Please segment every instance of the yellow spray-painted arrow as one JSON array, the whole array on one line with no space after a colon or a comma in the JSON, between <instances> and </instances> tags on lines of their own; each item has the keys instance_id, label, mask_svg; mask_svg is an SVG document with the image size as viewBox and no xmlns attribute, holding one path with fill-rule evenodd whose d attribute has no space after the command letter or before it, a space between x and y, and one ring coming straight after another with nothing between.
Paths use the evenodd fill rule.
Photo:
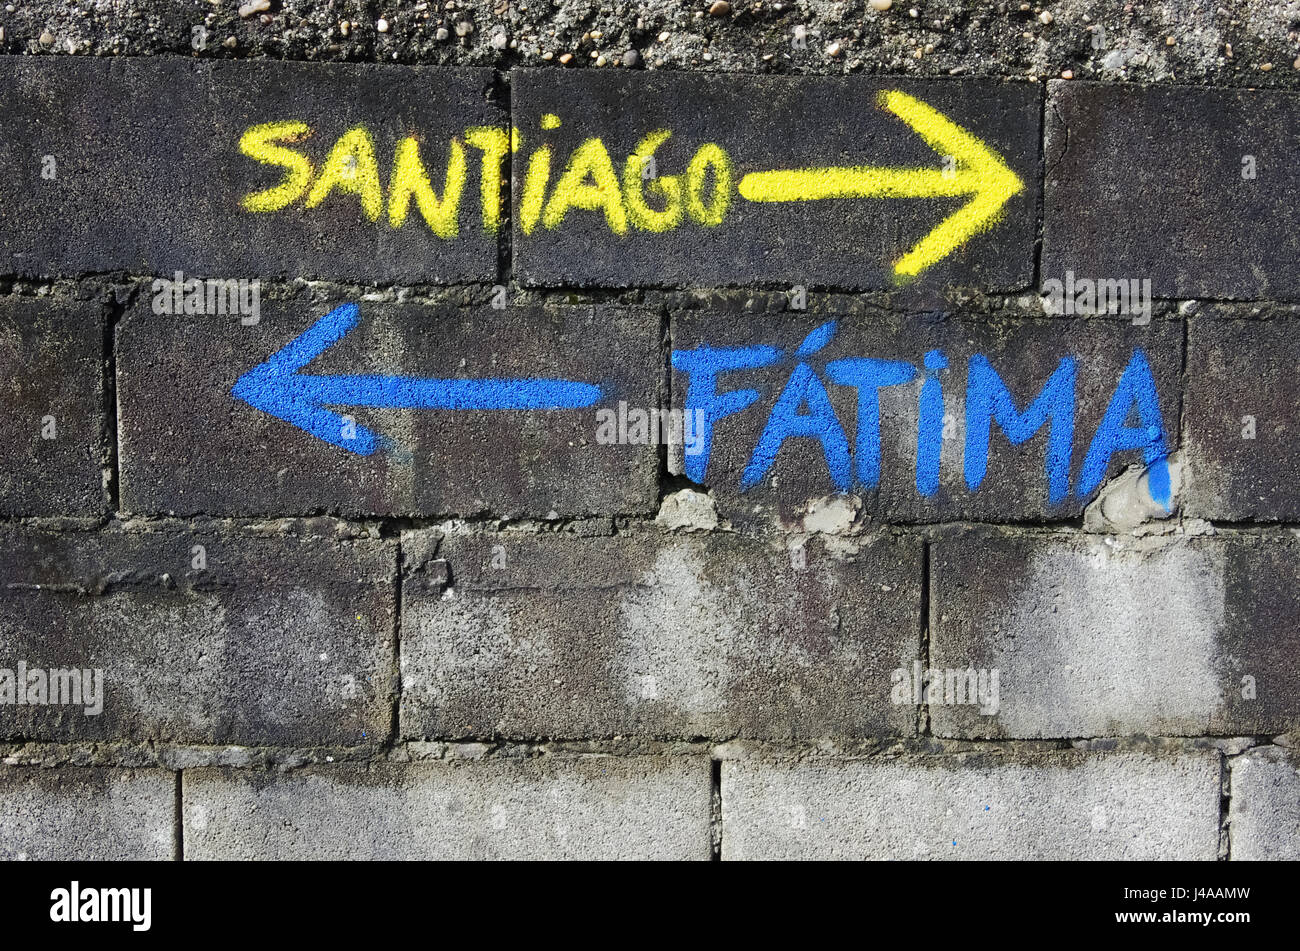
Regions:
<instances>
[{"instance_id":1,"label":"yellow spray-painted arrow","mask_svg":"<svg viewBox=\"0 0 1300 951\"><path fill-rule=\"evenodd\" d=\"M783 202L841 198L928 198L973 195L973 199L943 221L895 263L894 272L900 278L915 277L997 221L1006 202L1024 189L1022 181L986 144L930 106L899 91L883 91L879 96L879 105L900 118L940 155L951 158L952 169L858 167L828 167L749 173L739 181L740 196L752 202Z\"/></svg>"}]
</instances>

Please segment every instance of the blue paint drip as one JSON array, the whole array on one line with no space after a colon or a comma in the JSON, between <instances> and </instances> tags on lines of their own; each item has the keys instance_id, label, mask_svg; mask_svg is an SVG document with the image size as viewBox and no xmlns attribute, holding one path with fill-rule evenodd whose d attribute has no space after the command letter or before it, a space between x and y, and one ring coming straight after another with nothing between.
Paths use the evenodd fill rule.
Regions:
<instances>
[{"instance_id":1,"label":"blue paint drip","mask_svg":"<svg viewBox=\"0 0 1300 951\"><path fill-rule=\"evenodd\" d=\"M718 379L724 373L767 366L776 362L782 355L779 349L768 346L736 348L718 348L703 346L688 350L674 350L670 358L674 368L688 375L685 411L689 413L699 412L700 431L697 435L698 452L685 454L685 474L690 480L701 484L705 481L716 422L726 417L742 411L758 400L760 394L754 388L717 393Z\"/></svg>"},{"instance_id":2,"label":"blue paint drip","mask_svg":"<svg viewBox=\"0 0 1300 951\"><path fill-rule=\"evenodd\" d=\"M364 375L304 376L298 372L345 337L360 322L359 308L354 304L344 304L323 317L297 339L239 378L231 392L235 397L260 410L296 426L327 443L365 457L392 444L365 427L356 425L354 438L345 438L343 416L321 408L326 405L409 409L510 410L583 408L595 404L602 394L600 385L546 378L461 380Z\"/></svg>"},{"instance_id":3,"label":"blue paint drip","mask_svg":"<svg viewBox=\"0 0 1300 951\"><path fill-rule=\"evenodd\" d=\"M1155 382L1145 353L1137 348L1121 377L1104 417L1087 452L1081 471L1078 493L1081 498L1089 497L1105 479L1113 453L1142 448L1148 472L1148 485L1152 498L1168 512L1171 508L1171 492L1167 445ZM1137 410L1139 426L1129 427L1127 421L1134 406Z\"/></svg>"},{"instance_id":4,"label":"blue paint drip","mask_svg":"<svg viewBox=\"0 0 1300 951\"><path fill-rule=\"evenodd\" d=\"M855 478L859 485L873 490L878 484L881 472L881 448L879 398L879 389L906 383L915 378L918 369L910 363L866 358L846 358L829 363L826 367L827 376L833 383L857 388L858 393L857 412L857 429L854 448Z\"/></svg>"},{"instance_id":5,"label":"blue paint drip","mask_svg":"<svg viewBox=\"0 0 1300 951\"><path fill-rule=\"evenodd\" d=\"M1034 435L1050 420L1045 466L1049 487L1049 501L1056 505L1068 497L1074 429L1076 364L1072 357L1063 358L1035 398L1023 413L1017 410L1012 396L989 360L980 354L969 359L966 401L966 440L964 456L964 476L968 489L976 491L986 474L992 423L996 422L1013 445L1022 444Z\"/></svg>"},{"instance_id":6,"label":"blue paint drip","mask_svg":"<svg viewBox=\"0 0 1300 951\"><path fill-rule=\"evenodd\" d=\"M833 484L841 491L848 491L850 486L850 463L847 437L835 414L824 386L808 364L800 363L795 369L772 410L760 439L742 476L741 489L745 490L758 484L770 469L786 439L796 437L811 437L820 441ZM802 414L798 411L806 402L810 413Z\"/></svg>"},{"instance_id":7,"label":"blue paint drip","mask_svg":"<svg viewBox=\"0 0 1300 951\"><path fill-rule=\"evenodd\" d=\"M938 371L948 368L948 362L941 350L931 350L923 356L926 372L920 395L915 483L918 491L928 498L936 493L939 485L944 403L942 384L938 378Z\"/></svg>"}]
</instances>

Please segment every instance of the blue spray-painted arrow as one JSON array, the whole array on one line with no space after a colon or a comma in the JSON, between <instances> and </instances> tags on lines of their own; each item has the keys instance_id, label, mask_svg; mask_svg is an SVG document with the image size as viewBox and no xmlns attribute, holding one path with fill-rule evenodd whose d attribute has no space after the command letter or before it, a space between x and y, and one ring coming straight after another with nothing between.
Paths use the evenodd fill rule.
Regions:
<instances>
[{"instance_id":1,"label":"blue spray-painted arrow","mask_svg":"<svg viewBox=\"0 0 1300 951\"><path fill-rule=\"evenodd\" d=\"M290 344L241 376L232 388L232 395L257 409L293 425L330 444L362 456L369 456L379 449L392 447L388 440L361 426L350 427L341 415L322 408L326 406L403 409L512 410L584 408L595 404L602 394L600 385L546 378L462 380L363 375L308 376L298 372L344 337L360 323L359 307L347 303L331 311Z\"/></svg>"}]
</instances>

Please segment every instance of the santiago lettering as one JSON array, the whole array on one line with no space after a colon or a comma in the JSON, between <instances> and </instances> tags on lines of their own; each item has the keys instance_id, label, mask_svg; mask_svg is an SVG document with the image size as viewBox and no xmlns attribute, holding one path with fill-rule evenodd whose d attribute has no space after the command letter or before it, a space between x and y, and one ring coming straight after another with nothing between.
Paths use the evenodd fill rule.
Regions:
<instances>
[{"instance_id":1,"label":"santiago lettering","mask_svg":"<svg viewBox=\"0 0 1300 951\"><path fill-rule=\"evenodd\" d=\"M1025 188L1020 178L982 141L927 104L897 90L880 92L876 106L913 130L935 153L936 167L827 166L754 171L738 176L729 152L716 142L699 143L682 169L662 175L655 154L674 133L670 128L649 129L619 164L600 135L585 137L561 166L545 135L563 125L559 114L542 115L537 142L528 141L517 221L524 237L560 229L573 212L597 213L615 238L633 231L666 235L685 225L706 230L721 227L736 199L756 204L863 198L886 199L970 198L892 264L896 280L909 281L999 221L1006 203ZM239 151L253 161L285 170L280 183L243 196L239 206L248 213L278 213L301 201L303 209L316 209L334 194L355 196L366 219L396 229L405 227L413 201L428 229L441 240L455 240L460 234L460 208L471 169L467 149L476 150L482 231L495 235L502 221L503 170L506 156L524 151L525 137L519 128L472 127L446 141L441 194L435 189L417 136L406 135L395 143L385 195L374 133L364 125L355 126L338 138L318 166L299 146L314 134L306 122L290 119L251 126L240 136Z\"/></svg>"}]
</instances>

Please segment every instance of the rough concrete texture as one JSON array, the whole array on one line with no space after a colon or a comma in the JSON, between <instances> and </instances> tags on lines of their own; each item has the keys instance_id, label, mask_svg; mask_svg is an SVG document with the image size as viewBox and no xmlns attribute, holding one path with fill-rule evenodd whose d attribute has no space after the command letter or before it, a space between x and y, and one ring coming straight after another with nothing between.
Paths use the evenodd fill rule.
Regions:
<instances>
[{"instance_id":1,"label":"rough concrete texture","mask_svg":"<svg viewBox=\"0 0 1300 951\"><path fill-rule=\"evenodd\" d=\"M1300 559L1292 420L1296 274L1294 133L1300 78L1300 0L1066 0L977 4L946 0L746 0L599 4L568 0L0 0L0 392L0 700L9 670L105 666L105 710L0 703L0 761L0 814L0 854L17 828L28 857L175 856L183 816L189 856L606 857L813 856L1294 857ZM956 196L752 204L735 189L724 226L611 236L597 211L570 209L562 226L522 234L522 188L537 145L552 143L554 184L581 138L601 137L618 175L646 132L672 130L656 154L659 179L680 173L703 141L725 146L738 172L810 166L944 165L937 151L873 101L876 89L903 90L933 104L1002 153L1026 186L996 224L912 282L893 283L895 258L962 203ZM361 303L361 323L303 374L573 379L602 387L602 403L581 411L460 412L329 406L391 442L368 458L331 445L232 396L237 380L344 302ZM916 489L919 380L881 389L882 481L840 491L814 439L791 437L753 489L739 484L779 395L801 361L823 382L832 360L884 357L920 366L927 351L943 351L939 483L932 496ZM669 353L700 344L781 348L771 367L720 376L718 392L754 387L755 405L718 422L708 474L692 481L676 448L600 439L596 409L682 409L687 379ZM964 481L968 358L987 355L1022 411L1064 356L1079 360L1068 496L1048 499L1046 428L1016 446L995 427L980 488ZM292 144L317 178L336 139L360 124L373 133L379 208L347 190L363 167L346 163L329 197L253 214L238 201L285 174L240 153L250 123L298 118L312 133ZM1122 370L1138 347L1150 358L1171 464L1174 505L1157 511L1141 449L1116 452L1096 488L1079 492L1084 457ZM435 236L414 207L400 228L388 220L396 143L413 136L439 201L456 135L467 159L454 239ZM152 282L179 267L190 277L259 281L261 314L154 314ZM998 714L910 697L907 662L999 669ZM1153 281L1152 315L1071 313L1044 291L1065 267L1078 278ZM503 161L498 231L482 225L481 153L465 129L516 123L522 138ZM835 422L856 451L859 393L826 381ZM34 444L32 412L51 404L59 438ZM832 318L840 329L798 358L793 351Z\"/></svg>"},{"instance_id":2,"label":"rough concrete texture","mask_svg":"<svg viewBox=\"0 0 1300 951\"><path fill-rule=\"evenodd\" d=\"M1295 84L1290 65L1297 52L1295 4L1249 0L1222 5L1210 0L1175 0L1123 5L1099 0L971 5L952 0L912 4L895 0L886 12L852 0L806 0L732 3L724 16L708 15L712 3L680 4L660 0L632 5L612 4L597 11L585 0L546 3L529 1L511 4L512 23L520 57L530 65L556 62L565 50L573 56L568 66L627 66L626 49L636 50L635 66L725 72L738 70L809 73L877 72L925 76L978 75L1044 77L1070 71L1074 76L1112 81L1209 81L1225 83Z\"/></svg>"},{"instance_id":3,"label":"rough concrete texture","mask_svg":"<svg viewBox=\"0 0 1300 951\"><path fill-rule=\"evenodd\" d=\"M528 515L536 517L651 512L657 508L658 448L648 443L599 442L600 411L624 404L644 409L660 405L660 317L647 311L601 306L493 309L485 304L462 308L410 302L396 305L359 301L360 325L302 371L309 376L373 374L426 378L558 378L602 386L598 404L582 409L472 410L336 408L394 445L366 456L346 451L229 395L239 377L288 345L345 300L320 300L305 294L293 300L267 300L259 323L245 327L238 317L155 315L148 300L141 300L118 330L122 506L127 512L236 515L335 512L352 515Z\"/></svg>"},{"instance_id":4,"label":"rough concrete texture","mask_svg":"<svg viewBox=\"0 0 1300 951\"><path fill-rule=\"evenodd\" d=\"M1187 515L1237 521L1300 521L1300 494L1295 483L1300 467L1300 383L1294 370L1300 358L1300 320L1251 321L1218 319L1214 310L1189 322L1188 368L1185 419L1188 464L1192 478L1184 507Z\"/></svg>"},{"instance_id":5,"label":"rough concrete texture","mask_svg":"<svg viewBox=\"0 0 1300 951\"><path fill-rule=\"evenodd\" d=\"M931 143L876 102L879 93L897 90L922 101L976 136L1018 176L1022 186L1003 208L1002 221L922 274L921 286L953 284L999 290L1022 288L1031 283L1040 137L1038 90L1026 84L884 82L865 78L843 79L712 77L684 74L557 74L552 70L517 70L511 74L512 120L524 139L513 166L515 203L514 266L516 278L527 284L579 286L714 286L772 284L882 289L898 284L893 265L943 221L972 200L970 195L940 198L845 198L814 201L752 201L733 191L748 173L837 166L944 169L945 150L957 145ZM533 226L522 205L534 147L541 142L553 148L556 180L568 156L591 136L600 136L614 158L616 175L646 136L661 129L672 133L654 152L654 170L642 169L644 201L657 213L675 206L665 195L669 180L717 217L705 219L685 199L680 224L665 230L655 223L637 227L635 218L615 236L606 210L572 209L556 224L547 210ZM696 186L686 172L711 142L728 157ZM716 190L726 178L730 174L729 202L717 205ZM542 121L547 114L560 118L560 127L547 131Z\"/></svg>"},{"instance_id":6,"label":"rough concrete texture","mask_svg":"<svg viewBox=\"0 0 1300 951\"><path fill-rule=\"evenodd\" d=\"M1228 820L1231 856L1235 861L1300 860L1300 757L1295 752L1274 747L1262 747L1230 759L1231 779L1231 796Z\"/></svg>"},{"instance_id":7,"label":"rough concrete texture","mask_svg":"<svg viewBox=\"0 0 1300 951\"><path fill-rule=\"evenodd\" d=\"M418 61L422 63L490 65L501 57L507 5L503 0L454 0L450 3L395 0L378 13L370 0L221 0L83 0L73 4L37 1L6 5L3 22L7 27L1 50L10 53L129 55L167 53L218 59L258 57L317 60Z\"/></svg>"},{"instance_id":8,"label":"rough concrete texture","mask_svg":"<svg viewBox=\"0 0 1300 951\"><path fill-rule=\"evenodd\" d=\"M748 408L715 422L704 481L724 518L751 523L789 523L809 501L837 493L823 441L800 435L786 440L762 480L745 488L745 475L778 401L800 363L813 368L826 391L853 460L852 492L868 515L885 521L932 522L965 519L1004 521L1075 518L1096 491L1080 496L1081 468L1126 367L1140 349L1152 370L1168 449L1177 445L1182 329L1166 320L1138 326L1116 321L1007 320L971 321L883 313L839 318L832 339L817 353L801 358L796 352L808 334L838 318L798 314L756 314L743 324L706 311L675 312L672 343L677 354L701 347L726 348L761 344L782 349L781 359L763 368L721 374L716 392L755 388L760 396ZM968 361L984 355L1007 387L1019 412L1028 407L1066 357L1077 363L1069 491L1053 504L1047 466L1048 426L1015 447L995 423L991 428L985 477L971 491L964 469L967 425ZM880 478L874 491L857 476L859 460L870 456L855 449L862 433L858 387L836 384L827 374L828 363L851 358L902 361L915 368L912 381L878 389ZM928 497L917 489L918 416L925 354L941 350L948 367L937 374L943 388L938 486ZM1143 450L1128 450L1112 455L1108 471L1115 476L1144 459ZM673 406L686 406L691 376L679 368L673 375ZM671 447L670 468L681 474L689 461L681 447ZM838 439L836 425L824 429Z\"/></svg>"},{"instance_id":9,"label":"rough concrete texture","mask_svg":"<svg viewBox=\"0 0 1300 951\"><path fill-rule=\"evenodd\" d=\"M158 769L117 770L75 767L58 769L0 766L0 859L42 861L170 860L178 857L179 849L176 833L176 778L172 772Z\"/></svg>"},{"instance_id":10,"label":"rough concrete texture","mask_svg":"<svg viewBox=\"0 0 1300 951\"><path fill-rule=\"evenodd\" d=\"M143 740L214 744L378 747L388 736L396 687L395 647L396 545L382 541L302 541L286 538L242 538L234 534L183 531L83 535L8 528L0 536L0 666L14 672L22 662L28 670L27 705L0 704L0 740L34 739L53 742ZM53 670L82 670L82 703L55 702ZM86 697L92 682L102 687L102 709ZM72 680L56 694L62 702L75 695ZM4 698L5 675L0 672L0 698Z\"/></svg>"},{"instance_id":11,"label":"rough concrete texture","mask_svg":"<svg viewBox=\"0 0 1300 951\"><path fill-rule=\"evenodd\" d=\"M1300 715L1293 685L1300 672L1295 624L1300 548L1291 542L1247 537L1144 539L950 530L932 545L929 664L938 671L998 671L998 712L989 716L946 686L928 711L935 735L970 737L1097 737L1142 733L1192 736L1279 733L1296 728Z\"/></svg>"},{"instance_id":12,"label":"rough concrete texture","mask_svg":"<svg viewBox=\"0 0 1300 951\"><path fill-rule=\"evenodd\" d=\"M1220 755L1207 752L1177 756L1122 753L1103 755L1056 753L1023 763L1004 763L988 758L811 761L789 764L746 760L723 763L723 858L736 860L987 859L1044 860L1215 860L1218 849Z\"/></svg>"},{"instance_id":13,"label":"rough concrete texture","mask_svg":"<svg viewBox=\"0 0 1300 951\"><path fill-rule=\"evenodd\" d=\"M1084 511L1084 527L1086 531L1145 534L1149 531L1161 531L1161 524L1174 516L1177 506L1169 509L1155 499L1152 489L1152 469L1142 464L1136 464L1104 483L1097 495ZM1168 460L1167 469L1172 498L1181 497L1185 468L1180 458Z\"/></svg>"},{"instance_id":14,"label":"rough concrete texture","mask_svg":"<svg viewBox=\"0 0 1300 951\"><path fill-rule=\"evenodd\" d=\"M459 763L350 766L270 774L233 770L193 770L184 775L185 858L190 859L517 859L522 860L709 859L711 802L710 765L705 757L649 758L584 757L571 759L505 760Z\"/></svg>"},{"instance_id":15,"label":"rough concrete texture","mask_svg":"<svg viewBox=\"0 0 1300 951\"><path fill-rule=\"evenodd\" d=\"M46 515L97 515L106 511L107 421L104 413L102 309L96 301L11 297L0 300L0 381L4 410L0 417L0 514L7 516Z\"/></svg>"},{"instance_id":16,"label":"rough concrete texture","mask_svg":"<svg viewBox=\"0 0 1300 951\"><path fill-rule=\"evenodd\" d=\"M837 548L817 539L775 546L723 534L587 538L552 534L404 536L402 735L409 737L581 738L623 735L800 740L913 733L917 708L890 702L890 673L919 657L921 552L914 540L879 537Z\"/></svg>"},{"instance_id":17,"label":"rough concrete texture","mask_svg":"<svg viewBox=\"0 0 1300 951\"><path fill-rule=\"evenodd\" d=\"M1105 0L1068 0L1028 4L1004 2L976 7L954 0L913 5L897 1L881 12L861 0L785 0L730 3L725 15L709 15L712 3L684 4L668 1L595 4L585 0L453 0L452 5L423 0L396 0L380 5L358 0L274 0L265 11L240 16L243 2L196 0L20 0L0 14L0 50L7 53L118 55L165 53L224 59L254 57L610 69L680 69L710 72L843 73L865 72L917 76L1055 76L1067 71L1076 77L1121 82L1206 82L1231 85L1300 86L1293 62L1300 50L1295 24L1300 12L1293 0L1241 0L1227 5L1211 0L1169 0L1121 5Z\"/></svg>"},{"instance_id":18,"label":"rough concrete texture","mask_svg":"<svg viewBox=\"0 0 1300 951\"><path fill-rule=\"evenodd\" d=\"M1067 272L1093 279L1149 280L1156 297L1181 297L1298 299L1300 292L1294 262L1300 249L1297 179L1287 144L1300 132L1295 94L1270 91L1139 87L1057 81L1049 84L1045 147L1044 225L1042 278L1064 280Z\"/></svg>"},{"instance_id":19,"label":"rough concrete texture","mask_svg":"<svg viewBox=\"0 0 1300 951\"><path fill-rule=\"evenodd\" d=\"M498 236L483 225L479 152L470 147L456 235L437 236L412 202L400 228L390 220L397 142L414 134L421 143L421 161L441 199L451 141L473 127L504 127L504 110L493 97L491 71L284 63L206 63L176 59L111 60L3 58L0 62L0 89L8 105L0 124L0 165L25 172L0 181L0 203L13 212L0 236L0 273L55 275L118 269L171 276L177 269L192 277L306 277L415 282L491 281L497 276ZM328 179L326 158L345 132L362 126L369 134L376 174L374 208L362 205L368 166L354 154L351 169L340 169L341 187L317 193L316 184ZM278 210L247 211L244 199L294 180L285 148L304 156L311 174L289 189L300 195ZM269 138L264 147L281 151L255 162L240 141L254 125L287 122L306 125ZM494 214L504 186L494 165L492 174Z\"/></svg>"},{"instance_id":20,"label":"rough concrete texture","mask_svg":"<svg viewBox=\"0 0 1300 951\"><path fill-rule=\"evenodd\" d=\"M657 525L666 529L689 531L717 529L719 525L716 509L712 500L708 495L689 489L682 489L665 497L655 520Z\"/></svg>"}]
</instances>

